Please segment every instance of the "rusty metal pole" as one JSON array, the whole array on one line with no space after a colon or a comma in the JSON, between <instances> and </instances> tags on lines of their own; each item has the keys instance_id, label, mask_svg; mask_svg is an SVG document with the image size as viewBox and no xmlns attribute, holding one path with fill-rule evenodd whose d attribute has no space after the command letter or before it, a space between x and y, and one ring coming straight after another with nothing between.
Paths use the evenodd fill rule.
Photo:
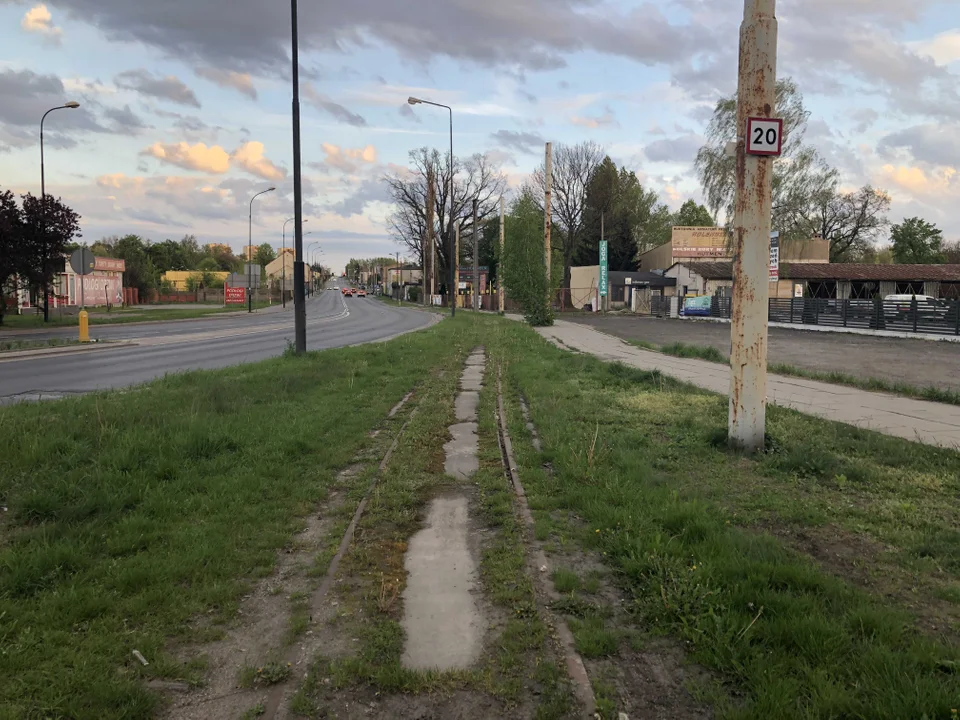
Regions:
<instances>
[{"instance_id":1,"label":"rusty metal pole","mask_svg":"<svg viewBox=\"0 0 960 720\"><path fill-rule=\"evenodd\" d=\"M764 447L767 373L767 341L769 278L769 247L773 158L746 154L746 124L750 117L773 118L775 111L775 93L778 25L775 15L775 0L745 0L740 42L737 117L736 190L733 224L734 276L731 329L731 374L728 427L730 445L752 453Z\"/></svg>"},{"instance_id":2,"label":"rusty metal pole","mask_svg":"<svg viewBox=\"0 0 960 720\"><path fill-rule=\"evenodd\" d=\"M501 195L500 202L500 223L499 227L500 255L497 277L498 291L498 310L501 315L505 313L504 306L505 297L504 295L503 272L504 262L503 262L505 243L505 222L504 199Z\"/></svg>"},{"instance_id":3,"label":"rusty metal pole","mask_svg":"<svg viewBox=\"0 0 960 720\"><path fill-rule=\"evenodd\" d=\"M545 171L544 184L545 188L544 197L544 243L546 282L549 302L551 275L551 206L552 184L552 143L547 142L545 152Z\"/></svg>"}]
</instances>

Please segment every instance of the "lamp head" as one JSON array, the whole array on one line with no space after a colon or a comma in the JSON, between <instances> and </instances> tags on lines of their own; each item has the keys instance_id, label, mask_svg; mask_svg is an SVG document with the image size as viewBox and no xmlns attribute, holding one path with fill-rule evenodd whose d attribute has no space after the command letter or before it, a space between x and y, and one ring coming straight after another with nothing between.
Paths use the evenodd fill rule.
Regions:
<instances>
[{"instance_id":1,"label":"lamp head","mask_svg":"<svg viewBox=\"0 0 960 720\"><path fill-rule=\"evenodd\" d=\"M412 97L408 97L408 104L413 105L421 104L423 101L417 98L410 96Z\"/></svg>"},{"instance_id":2,"label":"lamp head","mask_svg":"<svg viewBox=\"0 0 960 720\"><path fill-rule=\"evenodd\" d=\"M79 108L80 106L79 102L73 101L69 101L64 104L64 107L74 109Z\"/></svg>"}]
</instances>

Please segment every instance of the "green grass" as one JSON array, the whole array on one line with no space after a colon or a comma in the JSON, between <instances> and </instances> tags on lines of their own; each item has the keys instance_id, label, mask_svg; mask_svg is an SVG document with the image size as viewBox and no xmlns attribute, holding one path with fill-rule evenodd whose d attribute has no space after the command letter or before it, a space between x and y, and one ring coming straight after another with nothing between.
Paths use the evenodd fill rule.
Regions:
<instances>
[{"instance_id":1,"label":"green grass","mask_svg":"<svg viewBox=\"0 0 960 720\"><path fill-rule=\"evenodd\" d=\"M434 332L404 336L390 343L274 360L221 371L170 376L143 389L87 396L53 403L0 407L0 424L7 442L0 456L0 505L10 508L0 516L0 673L12 681L0 683L0 717L114 718L150 715L158 701L142 682L148 677L184 678L189 671L164 652L173 638L200 640L190 621L202 616L214 632L234 616L240 598L251 582L270 573L278 553L298 528L298 519L321 503L339 468L347 465L392 405L452 351L448 337ZM135 647L152 661L144 668L130 656Z\"/></svg>"},{"instance_id":2,"label":"green grass","mask_svg":"<svg viewBox=\"0 0 960 720\"><path fill-rule=\"evenodd\" d=\"M861 378L841 372L827 372L811 370L787 364L774 363L767 366L769 373L802 378L872 391L883 392L901 396L955 405L960 405L960 392L930 386L922 387L899 382L892 382L875 378ZM728 357L712 346L695 345L678 342L658 347L654 344L644 340L629 340L630 344L640 348L660 352L677 357L701 359L722 364L728 364Z\"/></svg>"},{"instance_id":3,"label":"green grass","mask_svg":"<svg viewBox=\"0 0 960 720\"><path fill-rule=\"evenodd\" d=\"M226 307L216 305L200 308L182 308L172 305L158 309L144 309L136 307L120 308L107 312L103 310L89 311L88 321L90 325L118 324L167 321L181 319L194 319L220 314L246 311L246 306L231 305ZM61 315L55 310L50 310L50 321L44 323L42 314L19 315L5 314L0 329L1 336L4 329L14 330L21 329L37 329L63 327L77 327L79 322L77 314ZM270 303L258 302L253 305L255 310L271 307Z\"/></svg>"},{"instance_id":4,"label":"green grass","mask_svg":"<svg viewBox=\"0 0 960 720\"><path fill-rule=\"evenodd\" d=\"M81 344L78 340L63 338L50 338L42 340L4 340L0 339L0 352L5 352L56 347L75 345Z\"/></svg>"},{"instance_id":5,"label":"green grass","mask_svg":"<svg viewBox=\"0 0 960 720\"><path fill-rule=\"evenodd\" d=\"M532 506L571 512L589 526L578 542L604 559L632 604L630 608L642 625L684 641L694 660L716 673L738 697L736 702L718 704L718 717L739 719L855 717L886 718L950 718L960 693L957 613L938 600L930 587L957 587L960 579L960 454L891 438L772 407L768 409L769 450L753 460L726 450L727 400L641 371L561 351L530 335L513 341L509 371L511 386L527 398L545 448L542 454L532 451L519 409L512 403L510 425L522 477ZM589 651L608 649L610 641L590 628L580 643ZM821 541L828 550L811 560L808 541L791 542L795 536ZM586 605L564 607L582 634ZM923 618L935 606L943 612L934 626ZM835 559L849 547L847 563ZM590 453L596 427L600 438ZM863 575L863 586L849 582Z\"/></svg>"}]
</instances>

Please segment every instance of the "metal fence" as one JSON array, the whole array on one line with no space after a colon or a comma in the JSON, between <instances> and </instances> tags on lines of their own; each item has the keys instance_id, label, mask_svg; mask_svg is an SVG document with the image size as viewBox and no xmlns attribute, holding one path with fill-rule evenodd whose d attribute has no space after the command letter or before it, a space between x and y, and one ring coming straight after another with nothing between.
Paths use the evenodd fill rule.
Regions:
<instances>
[{"instance_id":1,"label":"metal fence","mask_svg":"<svg viewBox=\"0 0 960 720\"><path fill-rule=\"evenodd\" d=\"M935 334L960 335L960 299L932 299L916 298L896 300L886 300L807 298L770 298L769 303L769 321L778 323ZM730 319L732 298L713 296L709 310L703 309L697 315L722 319ZM654 296L651 302L650 314L659 317L669 317L671 298Z\"/></svg>"}]
</instances>

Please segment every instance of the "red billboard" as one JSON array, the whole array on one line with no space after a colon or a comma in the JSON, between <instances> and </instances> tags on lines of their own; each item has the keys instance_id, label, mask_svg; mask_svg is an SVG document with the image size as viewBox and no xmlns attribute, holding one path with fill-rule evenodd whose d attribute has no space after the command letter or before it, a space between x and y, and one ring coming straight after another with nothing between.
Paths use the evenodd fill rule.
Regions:
<instances>
[{"instance_id":1,"label":"red billboard","mask_svg":"<svg viewBox=\"0 0 960 720\"><path fill-rule=\"evenodd\" d=\"M246 288L240 287L225 287L225 304L246 304Z\"/></svg>"}]
</instances>

